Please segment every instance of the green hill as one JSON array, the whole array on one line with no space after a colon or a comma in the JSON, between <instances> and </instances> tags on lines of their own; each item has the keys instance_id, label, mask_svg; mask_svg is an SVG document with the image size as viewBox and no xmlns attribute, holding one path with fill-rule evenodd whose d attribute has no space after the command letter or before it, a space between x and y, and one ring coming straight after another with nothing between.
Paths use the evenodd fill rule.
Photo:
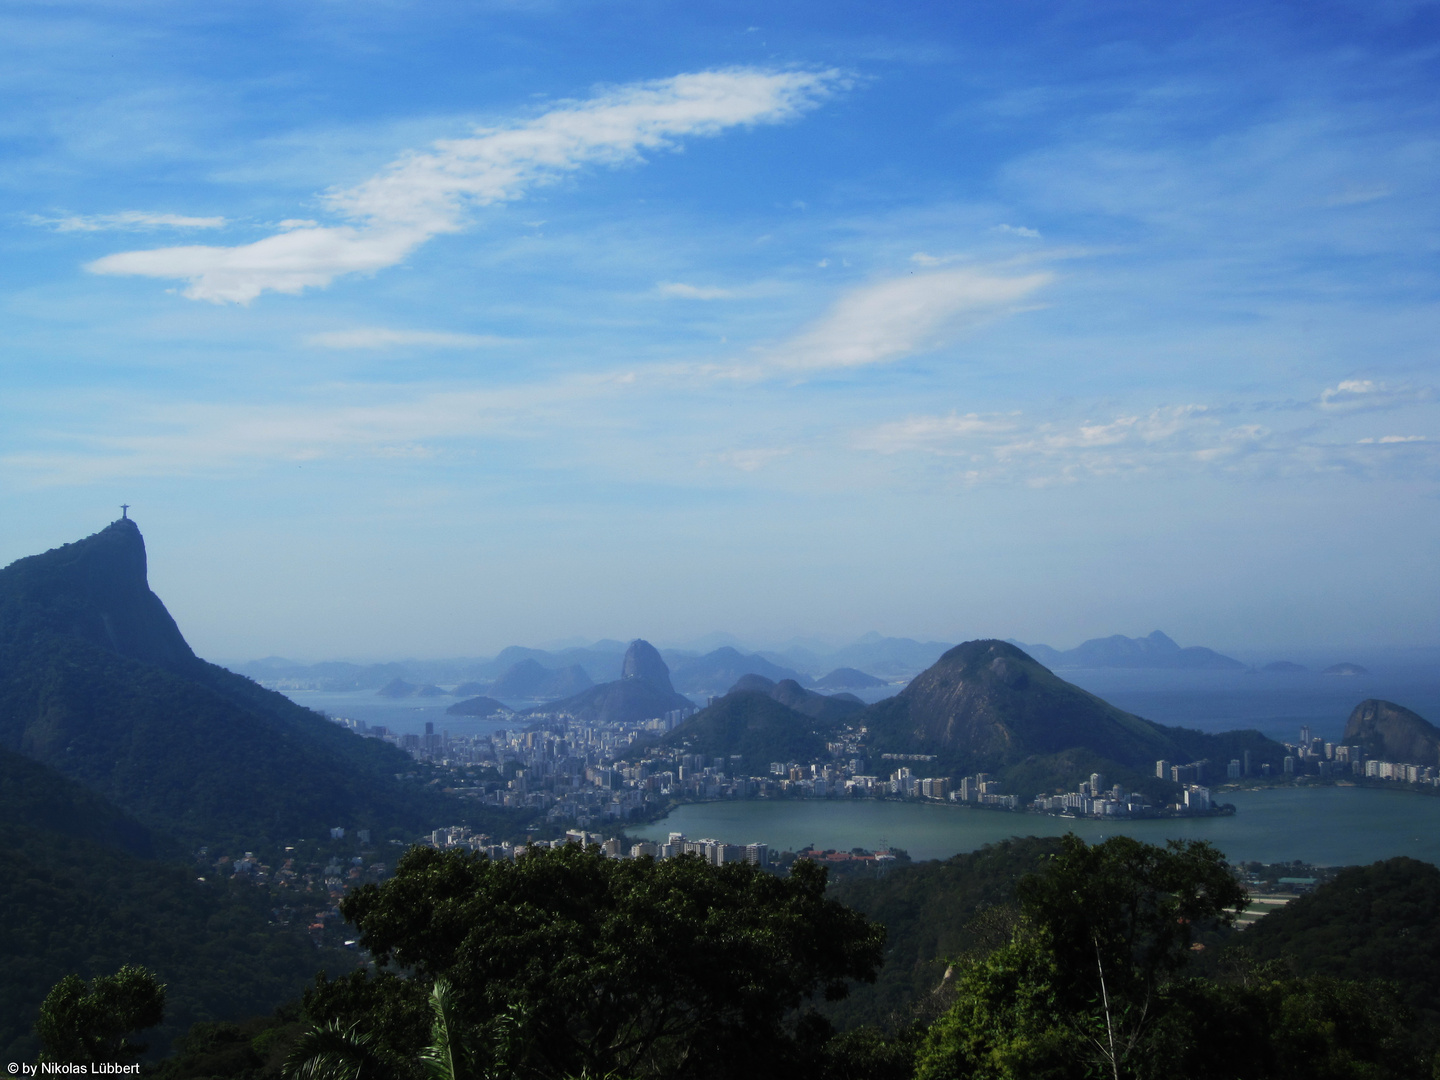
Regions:
<instances>
[{"instance_id":1,"label":"green hill","mask_svg":"<svg viewBox=\"0 0 1440 1080\"><path fill-rule=\"evenodd\" d=\"M726 695L691 717L664 737L662 745L683 748L712 757L742 756L741 771L747 775L764 774L772 761L812 761L826 753L825 725L790 708L761 691L738 691Z\"/></svg>"},{"instance_id":2,"label":"green hill","mask_svg":"<svg viewBox=\"0 0 1440 1080\"><path fill-rule=\"evenodd\" d=\"M1261 960L1283 959L1300 974L1329 976L1355 980L1382 979L1397 982L1407 1003L1432 1025L1440 1024L1440 867L1403 856L1364 866L1346 868L1312 893L1299 897L1244 930L1236 939L1251 955Z\"/></svg>"},{"instance_id":3,"label":"green hill","mask_svg":"<svg viewBox=\"0 0 1440 1080\"><path fill-rule=\"evenodd\" d=\"M21 756L0 748L0 954L0 1059L33 1062L39 1047L31 1033L41 1000L56 981L73 972L89 978L135 962L154 969L167 985L167 1024L149 1038L158 1049L197 1020L233 1019L267 1011L297 994L320 966L337 971L354 963L353 956L321 952L301 933L269 925L260 892L252 887L197 882L195 872L180 864L144 857L170 846L92 792Z\"/></svg>"},{"instance_id":4,"label":"green hill","mask_svg":"<svg viewBox=\"0 0 1440 1080\"><path fill-rule=\"evenodd\" d=\"M1152 778L1157 759L1181 762L1207 758L1219 764L1250 748L1254 764L1269 761L1278 771L1285 749L1253 731L1214 735L1162 726L1126 712L1065 681L1011 643L981 639L953 647L897 695L870 706L852 721L869 727L871 753L934 754L934 775L1013 771L1022 795L1080 778L1075 767Z\"/></svg>"}]
</instances>

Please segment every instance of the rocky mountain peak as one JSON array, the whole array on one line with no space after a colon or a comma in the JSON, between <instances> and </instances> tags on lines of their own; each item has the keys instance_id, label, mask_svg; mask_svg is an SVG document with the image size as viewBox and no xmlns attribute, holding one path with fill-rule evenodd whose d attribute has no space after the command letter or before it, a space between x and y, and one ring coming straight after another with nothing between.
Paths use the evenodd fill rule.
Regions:
<instances>
[{"instance_id":1,"label":"rocky mountain peak","mask_svg":"<svg viewBox=\"0 0 1440 1080\"><path fill-rule=\"evenodd\" d=\"M669 693L674 693L668 666L653 645L642 639L636 639L630 643L623 660L621 678L626 679L639 678Z\"/></svg>"},{"instance_id":2,"label":"rocky mountain peak","mask_svg":"<svg viewBox=\"0 0 1440 1080\"><path fill-rule=\"evenodd\" d=\"M1343 738L1344 743L1363 745L1369 754L1388 760L1414 764L1435 765L1440 754L1440 729L1409 709L1389 701L1368 698L1355 707L1348 719Z\"/></svg>"},{"instance_id":3,"label":"rocky mountain peak","mask_svg":"<svg viewBox=\"0 0 1440 1080\"><path fill-rule=\"evenodd\" d=\"M177 668L193 664L197 660L164 605L148 585L146 548L136 522L125 518L86 538L18 561L0 571L0 637L11 640L21 635L48 634L76 637L131 658Z\"/></svg>"}]
</instances>

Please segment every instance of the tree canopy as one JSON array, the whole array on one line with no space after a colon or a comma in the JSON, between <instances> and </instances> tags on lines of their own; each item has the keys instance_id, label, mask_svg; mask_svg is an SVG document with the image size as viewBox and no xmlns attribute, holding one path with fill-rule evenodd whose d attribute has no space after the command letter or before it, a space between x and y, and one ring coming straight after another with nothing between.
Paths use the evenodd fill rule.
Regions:
<instances>
[{"instance_id":1,"label":"tree canopy","mask_svg":"<svg viewBox=\"0 0 1440 1080\"><path fill-rule=\"evenodd\" d=\"M481 856L414 848L402 859L392 880L358 890L342 903L342 913L360 929L360 942L382 964L402 968L414 978L391 981L391 1039L400 1044L424 1029L422 1003L397 999L413 992L401 984L447 981L453 1012L492 1045L504 1028L509 1068L531 1076L602 1075L697 1077L783 1074L829 1035L829 1024L805 1007L816 998L837 999L846 994L848 980L873 980L882 956L883 929L825 896L826 872L807 860L781 878L744 863L715 868L696 858L615 860L569 845L505 862ZM374 1016L379 980L367 990L333 983L312 995L311 1013L348 1023L350 1007L368 995L367 1011Z\"/></svg>"},{"instance_id":2,"label":"tree canopy","mask_svg":"<svg viewBox=\"0 0 1440 1080\"><path fill-rule=\"evenodd\" d=\"M87 1065L102 1063L128 1064L143 1054L147 1046L129 1041L130 1034L159 1025L164 1019L165 989L147 969L127 964L113 976L98 976L87 985L78 975L69 975L54 986L42 1004L37 1027L46 1061Z\"/></svg>"}]
</instances>

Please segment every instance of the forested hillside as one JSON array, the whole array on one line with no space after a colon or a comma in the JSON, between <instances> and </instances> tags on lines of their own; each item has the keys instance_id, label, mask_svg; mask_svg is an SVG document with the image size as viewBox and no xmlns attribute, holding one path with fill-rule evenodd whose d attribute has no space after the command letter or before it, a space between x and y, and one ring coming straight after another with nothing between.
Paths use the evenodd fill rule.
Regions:
<instances>
[{"instance_id":1,"label":"forested hillside","mask_svg":"<svg viewBox=\"0 0 1440 1080\"><path fill-rule=\"evenodd\" d=\"M354 956L317 950L302 930L274 927L256 889L215 879L201 885L196 870L181 863L148 857L157 852L174 857L174 848L89 791L18 755L0 750L0 966L0 1058L32 1062L39 1047L31 1030L41 1001L50 986L67 974L109 974L128 962L152 968L168 986L167 1022L155 1038L161 1047L196 1021L266 1012L299 993L318 967L338 968L354 964Z\"/></svg>"}]
</instances>

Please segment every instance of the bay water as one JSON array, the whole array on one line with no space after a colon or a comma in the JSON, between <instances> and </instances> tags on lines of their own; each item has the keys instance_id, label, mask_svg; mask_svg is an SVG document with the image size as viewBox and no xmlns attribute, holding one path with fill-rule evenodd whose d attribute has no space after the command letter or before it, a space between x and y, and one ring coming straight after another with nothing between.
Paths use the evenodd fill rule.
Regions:
<instances>
[{"instance_id":1,"label":"bay water","mask_svg":"<svg viewBox=\"0 0 1440 1080\"><path fill-rule=\"evenodd\" d=\"M1053 836L1073 832L1090 843L1123 834L1156 845L1175 838L1212 841L1231 861L1300 862L1332 866L1366 864L1401 854L1440 864L1440 798L1401 790L1316 786L1223 792L1218 798L1237 807L1235 816L1138 820L1126 822L1060 818L1052 815L992 810L949 804L880 800L754 800L685 804L657 822L627 828L630 835L663 842L671 831L738 844L765 842L774 851L799 850L809 846L835 850L903 848L914 859L941 859L1014 836Z\"/></svg>"}]
</instances>

